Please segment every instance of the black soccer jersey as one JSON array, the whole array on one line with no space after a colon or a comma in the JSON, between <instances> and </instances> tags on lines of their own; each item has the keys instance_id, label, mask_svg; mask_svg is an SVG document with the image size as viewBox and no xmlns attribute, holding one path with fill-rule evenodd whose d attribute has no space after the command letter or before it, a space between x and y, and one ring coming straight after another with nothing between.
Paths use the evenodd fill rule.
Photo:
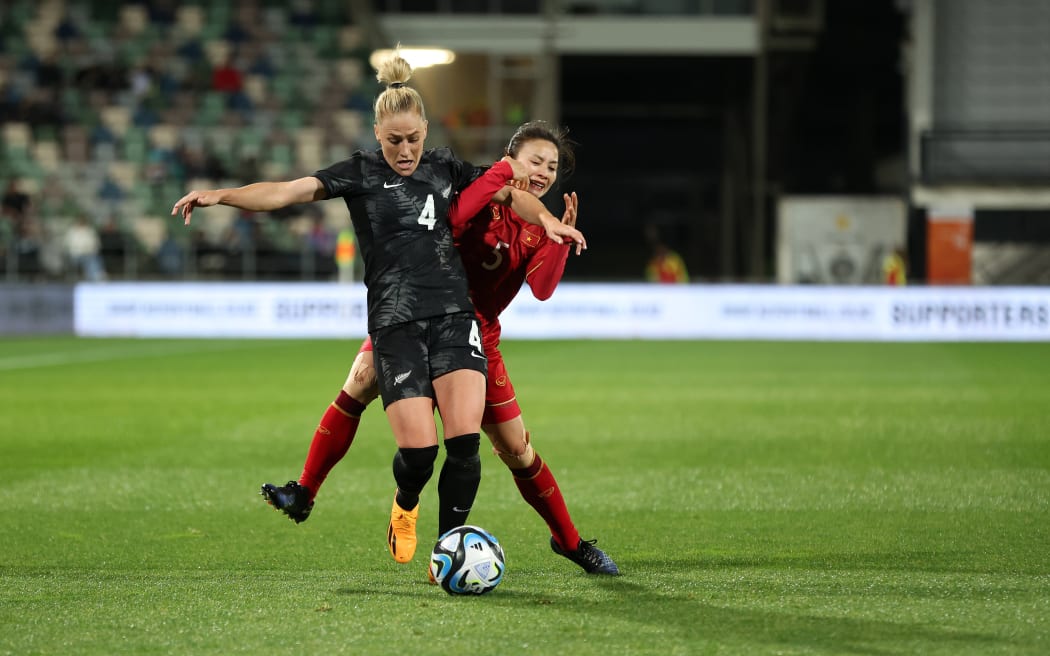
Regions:
<instances>
[{"instance_id":1,"label":"black soccer jersey","mask_svg":"<svg viewBox=\"0 0 1050 656\"><path fill-rule=\"evenodd\" d=\"M399 175L386 162L380 149L355 152L350 158L315 173L326 189L328 198L343 197L348 207L365 266L364 282L367 287L368 331L409 321L464 311L474 311L469 296L465 271L455 248L447 216L449 205L456 194L482 174L483 169L457 159L447 147L425 151L416 170L408 177Z\"/></svg>"}]
</instances>

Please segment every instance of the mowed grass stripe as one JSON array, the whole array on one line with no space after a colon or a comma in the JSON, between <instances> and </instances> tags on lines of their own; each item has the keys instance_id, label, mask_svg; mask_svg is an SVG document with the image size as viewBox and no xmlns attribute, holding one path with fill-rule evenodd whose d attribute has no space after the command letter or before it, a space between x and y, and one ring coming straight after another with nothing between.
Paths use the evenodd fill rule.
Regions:
<instances>
[{"instance_id":1,"label":"mowed grass stripe","mask_svg":"<svg viewBox=\"0 0 1050 656\"><path fill-rule=\"evenodd\" d=\"M76 349L56 350L43 348L63 344L58 337L48 343L37 340L0 340L0 372L50 367L60 367L79 364L175 356L192 354L225 352L245 348L245 342L232 340L222 341L196 340L191 341L173 340L166 341L144 340L121 340L117 346L109 340L83 340Z\"/></svg>"}]
</instances>

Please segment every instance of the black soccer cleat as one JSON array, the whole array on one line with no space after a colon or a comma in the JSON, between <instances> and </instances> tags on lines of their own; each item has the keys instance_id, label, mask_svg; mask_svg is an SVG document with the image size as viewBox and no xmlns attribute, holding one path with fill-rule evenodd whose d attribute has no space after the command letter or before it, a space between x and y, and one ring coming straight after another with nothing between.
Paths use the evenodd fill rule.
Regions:
<instances>
[{"instance_id":1,"label":"black soccer cleat","mask_svg":"<svg viewBox=\"0 0 1050 656\"><path fill-rule=\"evenodd\" d=\"M594 546L597 540L580 540L575 550L570 552L563 551L552 535L550 542L553 552L565 557L574 562L590 574L619 575L618 567L612 559L600 549Z\"/></svg>"},{"instance_id":2,"label":"black soccer cleat","mask_svg":"<svg viewBox=\"0 0 1050 656\"><path fill-rule=\"evenodd\" d=\"M314 504L310 497L310 490L294 481L290 481L285 485L279 487L269 483L262 485L260 493L271 506L285 514L297 524L306 520L309 516Z\"/></svg>"}]
</instances>

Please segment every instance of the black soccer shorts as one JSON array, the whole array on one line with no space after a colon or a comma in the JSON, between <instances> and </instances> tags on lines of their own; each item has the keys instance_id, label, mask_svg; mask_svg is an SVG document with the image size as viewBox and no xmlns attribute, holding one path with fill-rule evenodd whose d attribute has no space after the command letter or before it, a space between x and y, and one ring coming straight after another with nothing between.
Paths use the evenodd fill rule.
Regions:
<instances>
[{"instance_id":1,"label":"black soccer shorts","mask_svg":"<svg viewBox=\"0 0 1050 656\"><path fill-rule=\"evenodd\" d=\"M380 329L371 334L378 385L384 408L401 399L421 397L436 399L432 381L445 374L462 369L475 370L487 375L487 361L481 341L478 323L472 312L462 312L399 324Z\"/></svg>"}]
</instances>

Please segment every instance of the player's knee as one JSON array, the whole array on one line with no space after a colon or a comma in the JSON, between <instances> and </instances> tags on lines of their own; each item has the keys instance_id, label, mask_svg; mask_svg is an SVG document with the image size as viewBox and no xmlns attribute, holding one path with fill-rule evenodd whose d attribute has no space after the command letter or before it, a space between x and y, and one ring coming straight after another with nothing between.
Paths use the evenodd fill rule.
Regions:
<instances>
[{"instance_id":1,"label":"player's knee","mask_svg":"<svg viewBox=\"0 0 1050 656\"><path fill-rule=\"evenodd\" d=\"M529 432L525 431L520 440L515 440L509 445L494 446L493 451L504 463L511 470L528 468L532 465L535 459L535 452L531 444L531 440Z\"/></svg>"},{"instance_id":2,"label":"player's knee","mask_svg":"<svg viewBox=\"0 0 1050 656\"><path fill-rule=\"evenodd\" d=\"M418 483L420 488L429 479L433 472L434 464L438 454L437 444L429 447L415 448L399 448L394 457L393 464L393 471L395 479L399 481L403 479Z\"/></svg>"},{"instance_id":3,"label":"player's knee","mask_svg":"<svg viewBox=\"0 0 1050 656\"><path fill-rule=\"evenodd\" d=\"M450 438L445 440L444 445L446 449L446 461L454 463L464 467L480 466L479 446L480 440L480 435L476 433L472 433Z\"/></svg>"},{"instance_id":4,"label":"player's knee","mask_svg":"<svg viewBox=\"0 0 1050 656\"><path fill-rule=\"evenodd\" d=\"M366 358L359 356L354 362L343 388L346 393L366 406L379 396L376 372L370 361L366 361Z\"/></svg>"}]
</instances>

